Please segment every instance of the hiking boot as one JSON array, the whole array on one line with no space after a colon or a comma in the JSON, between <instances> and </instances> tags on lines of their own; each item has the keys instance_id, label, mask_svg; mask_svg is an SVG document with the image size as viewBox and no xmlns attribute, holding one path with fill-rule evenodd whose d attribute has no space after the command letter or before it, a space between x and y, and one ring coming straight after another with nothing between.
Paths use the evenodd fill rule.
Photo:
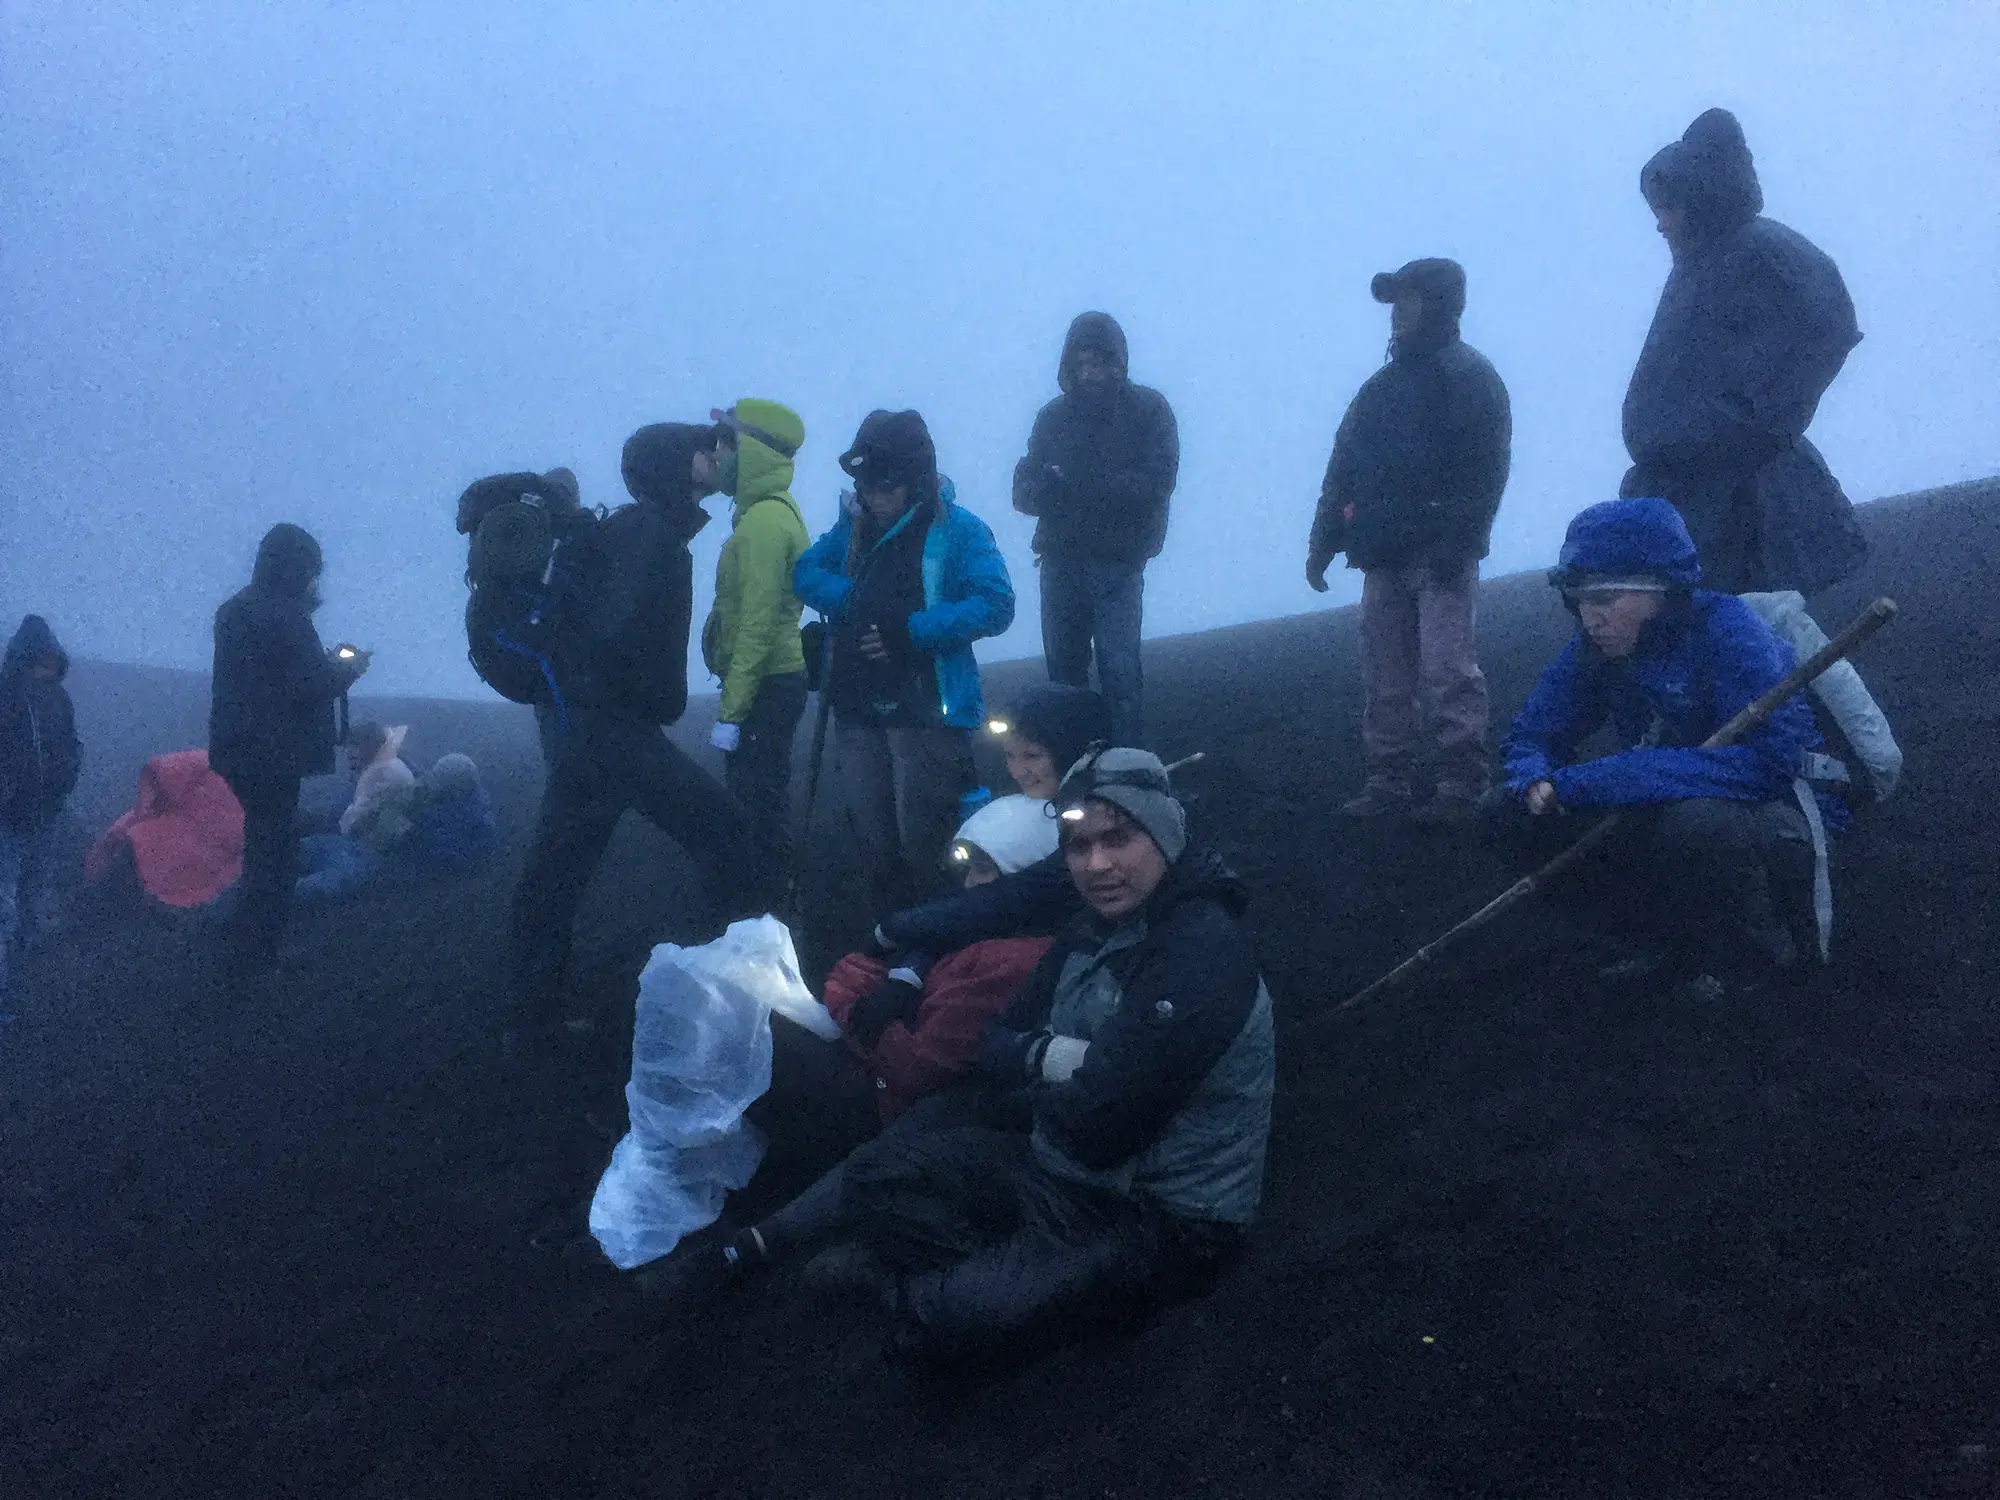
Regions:
<instances>
[{"instance_id":1,"label":"hiking boot","mask_svg":"<svg viewBox=\"0 0 2000 1500\"><path fill-rule=\"evenodd\" d=\"M1399 816L1409 813L1415 805L1413 795L1407 783L1371 777L1358 795L1341 805L1340 814L1345 817L1361 819Z\"/></svg>"},{"instance_id":2,"label":"hiking boot","mask_svg":"<svg viewBox=\"0 0 2000 1500\"><path fill-rule=\"evenodd\" d=\"M1440 784L1430 799L1412 813L1413 821L1428 827L1457 828L1469 826L1477 821L1480 815L1481 793L1462 788Z\"/></svg>"}]
</instances>

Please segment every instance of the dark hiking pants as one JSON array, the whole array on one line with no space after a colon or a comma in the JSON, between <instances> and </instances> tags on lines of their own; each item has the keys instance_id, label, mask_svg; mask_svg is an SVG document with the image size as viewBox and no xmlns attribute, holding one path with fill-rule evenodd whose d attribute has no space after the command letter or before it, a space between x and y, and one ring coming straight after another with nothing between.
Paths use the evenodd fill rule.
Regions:
<instances>
[{"instance_id":1,"label":"dark hiking pants","mask_svg":"<svg viewBox=\"0 0 2000 1500\"><path fill-rule=\"evenodd\" d=\"M237 961L250 968L267 968L275 963L289 913L298 872L299 842L297 828L300 782L297 777L227 777L228 784L244 812L242 884L233 929Z\"/></svg>"},{"instance_id":2,"label":"dark hiking pants","mask_svg":"<svg viewBox=\"0 0 2000 1500\"><path fill-rule=\"evenodd\" d=\"M976 783L970 731L946 726L887 728L844 720L838 710L833 715L836 774L851 839L863 863L869 887L860 894L868 913L901 910L947 893L953 883L944 863L962 817L962 800Z\"/></svg>"},{"instance_id":3,"label":"dark hiking pants","mask_svg":"<svg viewBox=\"0 0 2000 1500\"><path fill-rule=\"evenodd\" d=\"M581 897L626 809L640 813L678 843L698 867L713 916L727 920L751 914L755 893L750 822L733 796L668 740L662 728L573 709L546 782L531 848L512 902L510 941L514 985L524 1024L547 1029L560 1021L561 983L571 952L573 927Z\"/></svg>"},{"instance_id":4,"label":"dark hiking pants","mask_svg":"<svg viewBox=\"0 0 2000 1500\"><path fill-rule=\"evenodd\" d=\"M742 725L739 748L726 758L726 786L750 818L752 834L751 858L761 898L766 906L776 908L783 896L792 861L790 821L792 748L807 697L806 674L799 672L764 678Z\"/></svg>"},{"instance_id":5,"label":"dark hiking pants","mask_svg":"<svg viewBox=\"0 0 2000 1500\"><path fill-rule=\"evenodd\" d=\"M1121 746L1143 746L1143 678L1141 654L1144 581L1144 566L1051 554L1040 561L1041 618L1046 670L1050 681L1080 688L1090 687L1090 670L1094 656L1101 691L1110 709L1113 742Z\"/></svg>"},{"instance_id":6,"label":"dark hiking pants","mask_svg":"<svg viewBox=\"0 0 2000 1500\"><path fill-rule=\"evenodd\" d=\"M1810 921L1813 856L1810 833L1800 809L1791 802L1759 803L1720 799L1691 800L1625 808L1619 828L1611 839L1546 889L1549 900L1595 932L1662 944L1682 971L1748 979L1797 962L1800 912ZM1589 814L1529 816L1512 794L1498 787L1484 800L1485 831L1519 872L1534 870L1568 846L1597 819Z\"/></svg>"},{"instance_id":7,"label":"dark hiking pants","mask_svg":"<svg viewBox=\"0 0 2000 1500\"><path fill-rule=\"evenodd\" d=\"M1180 1219L1148 1200L1070 1181L1039 1165L1026 1134L971 1127L924 1134L885 1135L850 1159L845 1168L846 1210L877 1254L902 1277L900 1344L905 1352L933 1359L987 1359L1023 1355L1091 1331L1134 1321L1152 1307L1203 1290L1243 1238L1240 1228Z\"/></svg>"}]
</instances>

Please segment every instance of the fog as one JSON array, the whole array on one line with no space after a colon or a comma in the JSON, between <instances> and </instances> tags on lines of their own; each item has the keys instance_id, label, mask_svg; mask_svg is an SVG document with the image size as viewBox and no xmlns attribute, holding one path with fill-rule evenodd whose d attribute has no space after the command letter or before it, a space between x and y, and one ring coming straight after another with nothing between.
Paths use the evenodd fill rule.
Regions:
<instances>
[{"instance_id":1,"label":"fog","mask_svg":"<svg viewBox=\"0 0 2000 1500\"><path fill-rule=\"evenodd\" d=\"M72 4L15 0L0 11L0 333L5 372L0 427L0 607L44 610L76 652L205 669L213 607L246 580L257 537L278 519L314 529L329 554L321 631L376 648L375 688L460 695L484 692L465 664L456 493L481 473L569 464L592 504L619 502L618 448L633 427L760 395L797 407L809 429L794 490L816 532L834 518L840 451L873 406L922 409L962 500L994 525L1022 596L1015 629L980 649L988 661L1039 650L1029 522L1009 510L1009 478L1075 312L1101 306L1126 326L1135 379L1163 390L1178 412L1184 457L1167 550L1148 575L1149 636L1325 607L1359 593L1351 572L1322 600L1302 582L1304 539L1336 420L1387 339L1368 277L1420 254L1457 257L1470 274L1465 337L1496 362L1515 401L1515 463L1488 573L1545 564L1575 509L1613 494L1624 465L1617 409L1668 263L1636 187L1640 164L1711 104L1741 116L1773 216L1809 235L1842 265L1866 333L1811 433L1856 500L2000 471L1999 7L1966 5L858 5ZM696 542L702 608L727 515Z\"/></svg>"}]
</instances>

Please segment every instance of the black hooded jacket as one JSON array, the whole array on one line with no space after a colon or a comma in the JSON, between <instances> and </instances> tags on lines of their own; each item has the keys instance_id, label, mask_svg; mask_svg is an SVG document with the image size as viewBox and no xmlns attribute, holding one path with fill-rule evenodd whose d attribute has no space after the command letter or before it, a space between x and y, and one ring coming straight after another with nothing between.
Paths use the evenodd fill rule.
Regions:
<instances>
[{"instance_id":1,"label":"black hooded jacket","mask_svg":"<svg viewBox=\"0 0 2000 1500\"><path fill-rule=\"evenodd\" d=\"M1809 594L1853 572L1867 550L1848 502L1816 449L1803 438L1821 398L1861 337L1851 300L1833 261L1798 233L1761 215L1763 196L1740 124L1726 111L1713 109L1696 119L1683 137L1651 158L1641 174L1641 189L1652 206L1680 210L1686 227L1623 403L1623 437L1633 462L1620 495L1664 497L1682 511L1711 586L1731 592L1794 588Z\"/></svg>"},{"instance_id":2,"label":"black hooded jacket","mask_svg":"<svg viewBox=\"0 0 2000 1500\"><path fill-rule=\"evenodd\" d=\"M580 702L647 723L672 724L684 714L688 693L686 658L693 618L694 578L689 542L710 519L692 494L692 461L696 450L714 441L712 428L664 422L640 429L627 441L620 467L635 502L613 512L594 530L586 576L591 602L580 641L556 667L566 692Z\"/></svg>"},{"instance_id":3,"label":"black hooded jacket","mask_svg":"<svg viewBox=\"0 0 2000 1500\"><path fill-rule=\"evenodd\" d=\"M1327 558L1345 551L1351 567L1365 570L1427 563L1460 570L1484 558L1510 466L1511 414L1508 393L1492 364L1458 337L1465 298L1465 273L1449 260L1420 260L1374 280L1376 300L1390 303L1405 289L1424 293L1421 324L1393 340L1390 360L1361 387L1343 417L1327 468L1309 542L1312 555Z\"/></svg>"},{"instance_id":4,"label":"black hooded jacket","mask_svg":"<svg viewBox=\"0 0 2000 1500\"><path fill-rule=\"evenodd\" d=\"M1026 456L1016 465L1013 496L1015 510L1038 519L1033 544L1036 554L1140 565L1160 553L1166 536L1169 502L1178 478L1179 442L1173 411L1162 394L1128 380L1129 352L1122 328L1107 314L1092 311L1075 318L1067 334L1057 375L1062 394L1042 408L1033 425ZM1097 390L1071 379L1072 359L1085 347L1102 352L1116 368L1116 376Z\"/></svg>"},{"instance_id":5,"label":"black hooded jacket","mask_svg":"<svg viewBox=\"0 0 2000 1500\"><path fill-rule=\"evenodd\" d=\"M0 826L11 832L26 832L45 826L75 786L81 766L72 702L63 683L70 661L43 617L31 614L25 617L8 645L0 674ZM57 669L53 679L36 679L30 669L42 660L53 660Z\"/></svg>"},{"instance_id":6,"label":"black hooded jacket","mask_svg":"<svg viewBox=\"0 0 2000 1500\"><path fill-rule=\"evenodd\" d=\"M1062 1086L1035 1091L1035 1123L1066 1153L1091 1170L1109 1167L1145 1149L1189 1099L1242 1031L1258 1001L1262 981L1253 944L1242 920L1249 901L1245 885L1212 850L1190 849L1173 867L1144 910L1145 935L1110 960L1125 997L1119 1012L1092 1043L1091 1061ZM989 1082L1003 1089L1034 1084L1057 988L1070 956L1099 947L1109 930L1094 913L1084 912L1062 931L1021 992L983 1031L979 1066Z\"/></svg>"},{"instance_id":7,"label":"black hooded jacket","mask_svg":"<svg viewBox=\"0 0 2000 1500\"><path fill-rule=\"evenodd\" d=\"M215 617L208 758L214 771L232 781L284 781L332 771L335 740L333 702L350 687L357 674L330 662L312 623L321 558L318 543L300 527L280 523L261 541L251 585L221 605Z\"/></svg>"}]
</instances>

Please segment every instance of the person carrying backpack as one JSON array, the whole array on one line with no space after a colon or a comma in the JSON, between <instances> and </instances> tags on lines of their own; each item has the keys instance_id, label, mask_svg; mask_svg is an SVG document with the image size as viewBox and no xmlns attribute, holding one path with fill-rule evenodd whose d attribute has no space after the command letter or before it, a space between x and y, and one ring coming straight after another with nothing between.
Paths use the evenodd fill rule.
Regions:
<instances>
[{"instance_id":1,"label":"person carrying backpack","mask_svg":"<svg viewBox=\"0 0 2000 1500\"><path fill-rule=\"evenodd\" d=\"M733 530L717 562L715 602L702 635L704 662L723 682L712 746L726 755L726 783L753 821L754 860L768 900L782 893L790 858L789 824L792 745L808 692L799 628L801 605L792 585L793 569L810 542L799 507L788 491L805 434L799 415L773 401L743 400L726 412L716 411L721 491L734 499Z\"/></svg>"},{"instance_id":2,"label":"person carrying backpack","mask_svg":"<svg viewBox=\"0 0 2000 1500\"><path fill-rule=\"evenodd\" d=\"M509 958L521 1040L545 1049L561 1034L562 988L580 899L625 809L636 810L678 842L697 864L710 905L723 917L749 915L753 903L744 852L752 844L751 825L734 797L668 740L663 727L680 719L687 701L686 655L692 621L693 573L689 542L708 520L698 502L724 481L713 428L665 422L641 428L625 444L620 469L633 501L589 529L571 593L549 605L561 625L549 635L548 670L552 703L548 774L531 848L512 902Z\"/></svg>"}]
</instances>

